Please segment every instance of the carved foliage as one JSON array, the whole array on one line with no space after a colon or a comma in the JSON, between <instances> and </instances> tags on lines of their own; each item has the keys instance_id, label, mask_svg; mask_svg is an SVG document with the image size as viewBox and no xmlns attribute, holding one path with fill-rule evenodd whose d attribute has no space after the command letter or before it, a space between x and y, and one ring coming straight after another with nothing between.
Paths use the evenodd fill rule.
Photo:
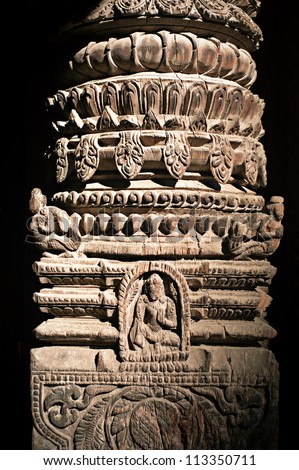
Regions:
<instances>
[{"instance_id":1,"label":"carved foliage","mask_svg":"<svg viewBox=\"0 0 299 470\"><path fill-rule=\"evenodd\" d=\"M179 82L175 82L167 85L165 91L165 113L168 114L175 114L179 115L181 114L182 104L182 97L183 99L182 90L182 86Z\"/></svg>"},{"instance_id":2,"label":"carved foliage","mask_svg":"<svg viewBox=\"0 0 299 470\"><path fill-rule=\"evenodd\" d=\"M109 405L98 402L88 410L78 427L75 436L75 449L119 449L168 450L190 448L199 448L203 435L204 428L203 413L199 408L197 401L192 394L183 388L141 387L126 387L110 396Z\"/></svg>"},{"instance_id":3,"label":"carved foliage","mask_svg":"<svg viewBox=\"0 0 299 470\"><path fill-rule=\"evenodd\" d=\"M223 22L225 23L231 16L230 10L228 6L225 1L221 0L195 0L194 4L195 4L197 10L205 19L215 21Z\"/></svg>"},{"instance_id":4,"label":"carved foliage","mask_svg":"<svg viewBox=\"0 0 299 470\"><path fill-rule=\"evenodd\" d=\"M124 113L135 115L137 115L141 113L141 109L140 96L139 97L140 90L138 84L133 81L129 82L127 82L123 84L121 96L122 98L122 106Z\"/></svg>"},{"instance_id":5,"label":"carved foliage","mask_svg":"<svg viewBox=\"0 0 299 470\"><path fill-rule=\"evenodd\" d=\"M75 166L78 178L82 180L82 181L86 181L91 178L96 171L98 167L99 161L99 152L98 137L95 135L84 135L80 140L75 152L75 159L76 157Z\"/></svg>"},{"instance_id":6,"label":"carved foliage","mask_svg":"<svg viewBox=\"0 0 299 470\"><path fill-rule=\"evenodd\" d=\"M122 132L120 135L120 141L115 151L115 162L118 169L124 178L128 179L132 179L138 175L142 167L144 160L143 153L144 155L144 150L139 138L139 131L133 132Z\"/></svg>"},{"instance_id":7,"label":"carved foliage","mask_svg":"<svg viewBox=\"0 0 299 470\"><path fill-rule=\"evenodd\" d=\"M141 15L160 17L172 15L176 17L188 17L191 12L193 17L219 23L223 23L228 26L234 27L242 31L247 30L253 38L257 41L261 38L261 31L248 15L255 16L260 3L258 0L243 0L239 1L233 0L155 0L148 1L144 0L115 0L111 6L111 1L107 0L102 2L88 15L87 19L96 19L101 22L112 18Z\"/></svg>"},{"instance_id":8,"label":"carved foliage","mask_svg":"<svg viewBox=\"0 0 299 470\"><path fill-rule=\"evenodd\" d=\"M85 388L74 384L66 385L57 386L51 389L50 393L47 394L44 400L44 410L47 414L49 420L52 425L60 429L66 428L75 422L78 418L80 414L79 412L87 407L93 397L99 395L113 391L117 387L108 385L89 385Z\"/></svg>"},{"instance_id":9,"label":"carved foliage","mask_svg":"<svg viewBox=\"0 0 299 470\"><path fill-rule=\"evenodd\" d=\"M212 174L217 181L221 183L227 183L232 173L234 160L233 159L233 150L230 143L228 139L222 138L218 135L212 133L211 135L213 146L210 152L210 169Z\"/></svg>"},{"instance_id":10,"label":"carved foliage","mask_svg":"<svg viewBox=\"0 0 299 470\"><path fill-rule=\"evenodd\" d=\"M59 183L65 180L68 175L69 171L69 166L68 149L67 144L68 146L68 139L66 138L60 138L56 143L56 145L53 153L56 158L56 179Z\"/></svg>"},{"instance_id":11,"label":"carved foliage","mask_svg":"<svg viewBox=\"0 0 299 470\"><path fill-rule=\"evenodd\" d=\"M166 144L163 150L163 155L165 164L168 171L174 178L179 179L181 178L189 166L191 161L190 147L183 132L166 132Z\"/></svg>"},{"instance_id":12,"label":"carved foliage","mask_svg":"<svg viewBox=\"0 0 299 470\"><path fill-rule=\"evenodd\" d=\"M59 428L64 428L75 422L79 415L79 410L86 408L89 403L89 395L85 393L83 389L76 385L67 385L65 386L55 387L52 392L47 395L44 402L44 408L48 415L49 421L55 426Z\"/></svg>"},{"instance_id":13,"label":"carved foliage","mask_svg":"<svg viewBox=\"0 0 299 470\"><path fill-rule=\"evenodd\" d=\"M162 101L161 84L153 82L148 82L144 87L144 92L143 90L144 95L145 109L148 113L150 109L151 110L156 114L160 114L162 111Z\"/></svg>"},{"instance_id":14,"label":"carved foliage","mask_svg":"<svg viewBox=\"0 0 299 470\"><path fill-rule=\"evenodd\" d=\"M117 113L119 108L119 105L118 90L115 84L111 83L108 83L102 87L102 93L103 107L108 106L112 109L113 112Z\"/></svg>"},{"instance_id":15,"label":"carved foliage","mask_svg":"<svg viewBox=\"0 0 299 470\"><path fill-rule=\"evenodd\" d=\"M190 390L179 386L127 386L120 388L110 385L88 385L84 387L73 384L57 386L51 389L45 389L45 403L41 403L40 414L35 416L36 425L42 435L64 448L70 447L70 434L75 449L98 450L139 449L148 450L211 449L247 449L250 442L254 447L256 430L266 416L266 404L265 389L238 385L229 385L222 387L194 387ZM79 423L76 427L71 428L73 423Z\"/></svg>"},{"instance_id":16,"label":"carved foliage","mask_svg":"<svg viewBox=\"0 0 299 470\"><path fill-rule=\"evenodd\" d=\"M245 154L245 176L247 180L251 185L255 185L258 177L259 165L257 147L254 141L246 141L247 143L247 150Z\"/></svg>"},{"instance_id":17,"label":"carved foliage","mask_svg":"<svg viewBox=\"0 0 299 470\"><path fill-rule=\"evenodd\" d=\"M153 128L158 129L188 129L227 134L233 134L258 138L262 136L262 127L261 120L264 104L260 98L242 87L229 84L217 86L207 79L198 79L194 82L187 80L182 84L178 81L174 81L162 76L158 81L153 78L149 81L143 81L139 79L121 81L116 84L108 83L104 81L92 87L92 94L90 85L87 93L85 86L82 93L81 88L75 87L72 91L77 90L78 99L66 116L64 107L61 108L61 116L67 120L53 120L54 127L63 135L92 133L98 130L102 132L117 129ZM53 99L53 110L54 118L58 118L59 108L58 93ZM104 106L99 106L100 101Z\"/></svg>"},{"instance_id":18,"label":"carved foliage","mask_svg":"<svg viewBox=\"0 0 299 470\"><path fill-rule=\"evenodd\" d=\"M205 82L194 82L188 89L186 93L185 104L184 114L191 116L196 115L201 112L204 112L206 108L207 96L207 88Z\"/></svg>"}]
</instances>

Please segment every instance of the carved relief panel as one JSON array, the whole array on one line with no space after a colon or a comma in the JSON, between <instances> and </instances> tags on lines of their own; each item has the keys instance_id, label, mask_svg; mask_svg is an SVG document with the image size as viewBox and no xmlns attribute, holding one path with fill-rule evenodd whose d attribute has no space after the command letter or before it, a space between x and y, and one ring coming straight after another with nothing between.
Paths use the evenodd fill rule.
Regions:
<instances>
[{"instance_id":1,"label":"carved relief panel","mask_svg":"<svg viewBox=\"0 0 299 470\"><path fill-rule=\"evenodd\" d=\"M33 449L157 450L162 449L242 449L275 447L277 433L278 370L276 360L266 344L277 334L266 319L271 300L268 290L275 272L267 258L278 249L283 233L283 197L273 196L268 202L257 192L267 184L266 157L262 141L264 101L249 89L257 77L253 56L263 36L254 19L262 2L251 0L155 0L147 1L101 0L97 5L87 2L83 12L71 19L57 38L59 49L69 55L56 74L63 85L46 101L55 135L47 154L55 173L56 185L48 199L38 187L32 189L27 241L34 244L43 254L33 267L44 287L33 296L42 313L50 317L35 328L34 334L47 345L34 349L31 355L33 430Z\"/></svg>"}]
</instances>

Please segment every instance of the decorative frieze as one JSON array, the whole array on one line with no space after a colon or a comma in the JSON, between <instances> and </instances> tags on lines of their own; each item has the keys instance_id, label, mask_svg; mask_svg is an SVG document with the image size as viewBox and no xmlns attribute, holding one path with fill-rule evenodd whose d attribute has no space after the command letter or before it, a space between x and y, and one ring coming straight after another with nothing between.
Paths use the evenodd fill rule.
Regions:
<instances>
[{"instance_id":1,"label":"decorative frieze","mask_svg":"<svg viewBox=\"0 0 299 470\"><path fill-rule=\"evenodd\" d=\"M140 72L148 72L152 71L166 73L172 72L188 74L197 74L231 80L249 89L256 78L256 64L247 50L240 48L229 42L222 42L214 37L205 38L189 32L175 33L165 30L154 33L138 32L119 38L114 38L107 41L91 42L75 54L70 63L70 68L68 72L73 83L79 83L83 81L94 80L108 76L114 76Z\"/></svg>"},{"instance_id":2,"label":"decorative frieze","mask_svg":"<svg viewBox=\"0 0 299 470\"><path fill-rule=\"evenodd\" d=\"M130 129L176 129L191 130L197 133L203 131L238 135L259 138L263 135L261 119L264 109L264 101L249 90L233 81L213 78L203 75L180 73L172 73L158 74L153 73L133 74L128 76L114 77L113 82L105 79L89 82L81 86L73 87L66 91L61 90L48 100L48 108L53 120L53 126L60 134L65 135L92 133Z\"/></svg>"},{"instance_id":3,"label":"decorative frieze","mask_svg":"<svg viewBox=\"0 0 299 470\"><path fill-rule=\"evenodd\" d=\"M79 347L50 347L32 351L32 379L34 430L35 445L44 442L48 448L63 449L92 449L96 450L139 449L147 450L162 449L168 450L181 449L247 449L249 441L251 448L272 447L273 430L269 424L276 421L277 388L272 380L277 377L277 366L272 354L262 348L253 348L227 347L220 349L214 346L194 347L192 356L186 361L184 370L175 371L170 362L160 364L160 370L152 369L150 374L146 371L149 364L143 363L145 372L137 370L118 372L113 351L106 350L96 361L97 351ZM121 433L125 412L127 416L129 435ZM61 366L62 362L66 366L77 362L76 372ZM50 353L53 367L48 371L46 365ZM70 352L73 356L66 365L65 358ZM271 405L267 407L269 393L272 397ZM96 364L101 364L102 371L96 369ZM144 416L151 416L151 420L144 420ZM157 437L154 429L160 429ZM105 363L109 364L107 371Z\"/></svg>"}]
</instances>

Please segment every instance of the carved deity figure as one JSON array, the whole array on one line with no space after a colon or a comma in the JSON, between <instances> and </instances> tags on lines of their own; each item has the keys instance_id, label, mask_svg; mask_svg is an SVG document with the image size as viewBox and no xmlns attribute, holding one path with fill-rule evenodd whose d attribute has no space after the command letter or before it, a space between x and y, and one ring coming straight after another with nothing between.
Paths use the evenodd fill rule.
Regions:
<instances>
[{"instance_id":1,"label":"carved deity figure","mask_svg":"<svg viewBox=\"0 0 299 470\"><path fill-rule=\"evenodd\" d=\"M265 208L265 213L261 213L256 225L256 227L249 229L247 225L235 220L229 230L228 241L230 252L237 259L265 258L275 252L279 245L283 234L283 227L281 222L284 215L284 211L283 198L278 196L273 196Z\"/></svg>"},{"instance_id":2,"label":"carved deity figure","mask_svg":"<svg viewBox=\"0 0 299 470\"><path fill-rule=\"evenodd\" d=\"M30 221L29 227L31 231L31 236L27 237L27 241L32 243L44 250L62 251L62 255L75 251L80 247L80 235L71 225L69 216L65 211L55 206L48 206L46 197L39 188L34 188L31 192L31 197L29 203L29 209L34 214ZM45 252L45 256L51 256L51 253Z\"/></svg>"},{"instance_id":3,"label":"carved deity figure","mask_svg":"<svg viewBox=\"0 0 299 470\"><path fill-rule=\"evenodd\" d=\"M173 300L165 294L164 284L162 279L157 273L153 273L145 282L145 293L139 296L136 306L136 315L131 329L129 335L134 350L152 353L158 353L163 350L170 351L178 348L180 344L180 338L174 331L177 327L177 317L176 306Z\"/></svg>"}]
</instances>

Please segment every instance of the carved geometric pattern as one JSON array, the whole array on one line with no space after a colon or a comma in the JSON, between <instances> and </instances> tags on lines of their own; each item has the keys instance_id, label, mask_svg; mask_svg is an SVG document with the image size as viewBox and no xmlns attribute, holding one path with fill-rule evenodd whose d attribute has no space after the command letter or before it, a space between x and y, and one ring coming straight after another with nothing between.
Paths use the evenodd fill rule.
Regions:
<instances>
[{"instance_id":1,"label":"carved geometric pattern","mask_svg":"<svg viewBox=\"0 0 299 470\"><path fill-rule=\"evenodd\" d=\"M252 212L262 210L265 204L264 198L261 195L251 194L206 191L185 189L180 190L177 188L171 191L156 188L155 190L143 190L139 189L133 190L125 190L115 191L111 189L101 190L93 190L79 192L75 191L66 191L55 193L52 199L55 204L74 210L79 210L82 208L88 208L92 212L94 208L107 207L107 208L118 207L123 207L142 208L145 210L148 208L173 208L206 209L221 210L231 212L242 209L243 212Z\"/></svg>"}]
</instances>

